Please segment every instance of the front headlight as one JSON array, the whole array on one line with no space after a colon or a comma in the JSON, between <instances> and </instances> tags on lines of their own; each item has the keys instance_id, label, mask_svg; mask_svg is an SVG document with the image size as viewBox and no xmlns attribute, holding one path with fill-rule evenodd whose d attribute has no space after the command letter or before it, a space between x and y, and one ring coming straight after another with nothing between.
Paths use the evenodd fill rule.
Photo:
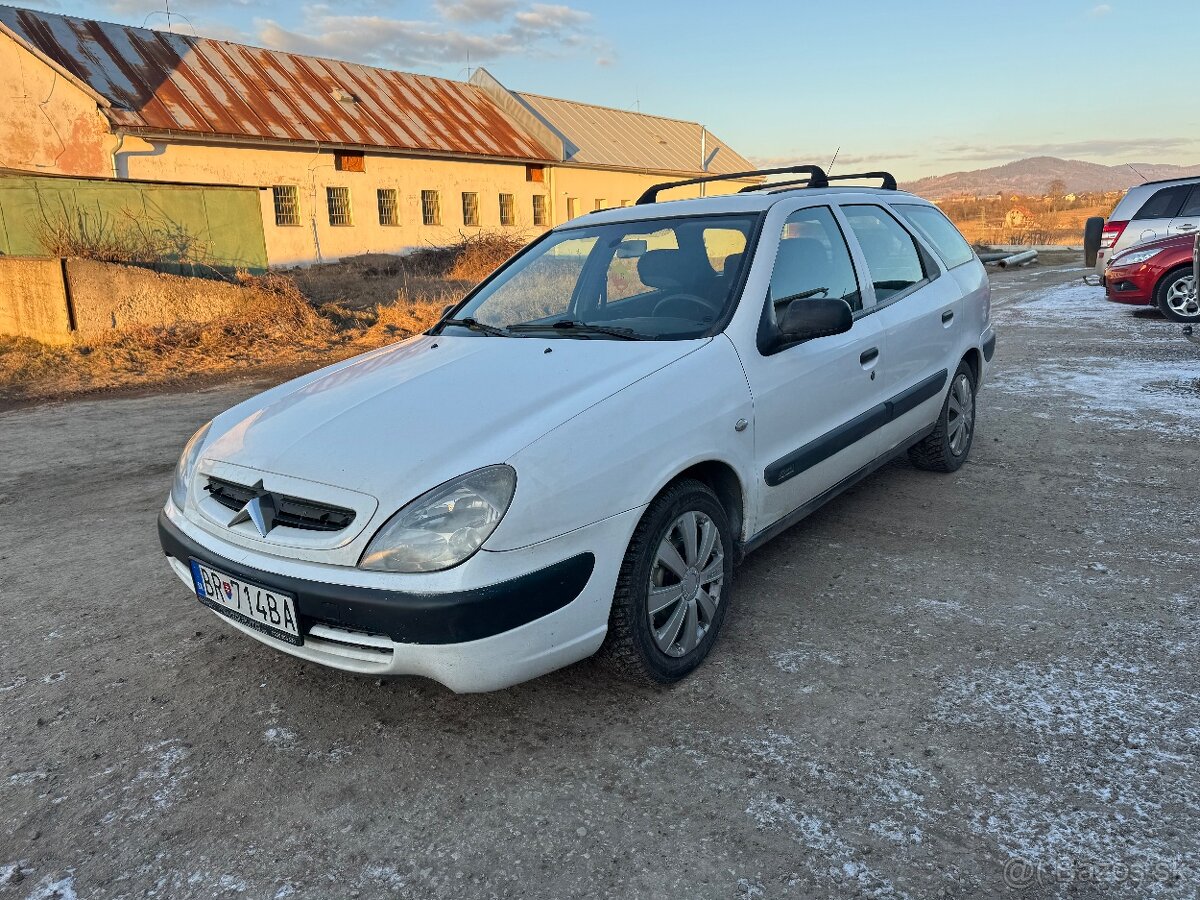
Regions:
<instances>
[{"instance_id":1,"label":"front headlight","mask_svg":"<svg viewBox=\"0 0 1200 900\"><path fill-rule=\"evenodd\" d=\"M1114 257L1109 264L1112 268L1123 267L1143 263L1161 252L1161 248L1138 251L1133 251Z\"/></svg>"},{"instance_id":2,"label":"front headlight","mask_svg":"<svg viewBox=\"0 0 1200 900\"><path fill-rule=\"evenodd\" d=\"M176 467L170 494L171 499L175 507L182 512L187 496L189 482L203 446L204 440L212 424L211 421L199 429L189 440L185 446Z\"/></svg>"},{"instance_id":3,"label":"front headlight","mask_svg":"<svg viewBox=\"0 0 1200 900\"><path fill-rule=\"evenodd\" d=\"M372 570L407 573L430 572L451 568L470 558L490 536L503 518L512 500L516 484L516 473L509 465L496 465L480 469L447 482L413 500L387 521L370 542L360 559L359 567Z\"/></svg>"}]
</instances>

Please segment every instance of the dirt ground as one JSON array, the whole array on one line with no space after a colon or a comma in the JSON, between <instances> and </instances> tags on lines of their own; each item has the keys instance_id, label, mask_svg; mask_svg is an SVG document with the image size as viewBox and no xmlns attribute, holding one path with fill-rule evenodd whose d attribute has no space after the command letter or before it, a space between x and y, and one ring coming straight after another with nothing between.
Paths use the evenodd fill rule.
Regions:
<instances>
[{"instance_id":1,"label":"dirt ground","mask_svg":"<svg viewBox=\"0 0 1200 900\"><path fill-rule=\"evenodd\" d=\"M264 384L245 380L194 391L39 406L0 414L0 810L0 898L635 897L639 898L996 897L1016 887L1030 897L1193 897L1200 878L1200 703L1196 557L1200 549L1200 349L1180 338L1178 326L1107 304L1073 261L994 275L998 368L980 396L979 431L970 464L948 477L894 463L749 558L738 571L736 604L710 661L673 690L627 686L588 662L497 694L460 697L421 679L378 681L327 671L269 651L225 625L188 595L164 563L153 528L179 448L195 426Z\"/></svg>"}]
</instances>

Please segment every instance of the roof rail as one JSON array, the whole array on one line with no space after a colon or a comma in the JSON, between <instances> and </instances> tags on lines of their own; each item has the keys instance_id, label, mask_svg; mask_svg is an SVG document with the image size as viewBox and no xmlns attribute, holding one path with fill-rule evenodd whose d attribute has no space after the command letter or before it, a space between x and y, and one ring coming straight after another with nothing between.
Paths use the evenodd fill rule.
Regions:
<instances>
[{"instance_id":1,"label":"roof rail","mask_svg":"<svg viewBox=\"0 0 1200 900\"><path fill-rule=\"evenodd\" d=\"M796 165L784 167L706 176L685 180L655 184L648 188L637 200L638 205L653 203L657 201L658 193L665 189L724 180L732 180L776 174L806 174L810 176L808 182L814 187L824 187L828 185L827 177L823 169L815 165Z\"/></svg>"},{"instance_id":2,"label":"roof rail","mask_svg":"<svg viewBox=\"0 0 1200 900\"><path fill-rule=\"evenodd\" d=\"M793 189L809 186L828 186L828 182L854 180L862 178L877 178L881 180L881 190L898 190L896 178L890 173L881 171L875 172L857 173L834 175L826 175L826 185L813 185L810 179L801 179L763 183L749 186L740 189L739 193L763 190L770 191L786 188Z\"/></svg>"}]
</instances>

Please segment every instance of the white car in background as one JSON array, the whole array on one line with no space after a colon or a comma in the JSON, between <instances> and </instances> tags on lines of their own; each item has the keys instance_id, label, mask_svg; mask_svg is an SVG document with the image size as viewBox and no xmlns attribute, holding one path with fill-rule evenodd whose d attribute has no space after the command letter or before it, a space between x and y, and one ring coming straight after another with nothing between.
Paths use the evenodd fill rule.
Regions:
<instances>
[{"instance_id":1,"label":"white car in background","mask_svg":"<svg viewBox=\"0 0 1200 900\"><path fill-rule=\"evenodd\" d=\"M659 203L653 187L636 206L584 215L545 234L488 278L429 332L276 387L217 416L187 443L158 526L172 569L199 599L249 636L297 657L360 673L426 675L457 691L497 690L601 651L623 670L663 683L682 678L707 656L734 601L734 562L884 463L905 451L922 468L953 472L967 459L975 429L975 399L995 347L985 269L951 223L931 203L894 189L894 179L882 172L885 188L833 187L819 167L776 169L806 175L805 181L760 186L729 196Z\"/></svg>"},{"instance_id":2,"label":"white car in background","mask_svg":"<svg viewBox=\"0 0 1200 900\"><path fill-rule=\"evenodd\" d=\"M1123 251L1148 242L1181 235L1200 233L1200 177L1195 176L1161 181L1147 182L1130 188L1119 202L1103 225L1095 267L1097 274L1105 276L1107 263Z\"/></svg>"}]
</instances>

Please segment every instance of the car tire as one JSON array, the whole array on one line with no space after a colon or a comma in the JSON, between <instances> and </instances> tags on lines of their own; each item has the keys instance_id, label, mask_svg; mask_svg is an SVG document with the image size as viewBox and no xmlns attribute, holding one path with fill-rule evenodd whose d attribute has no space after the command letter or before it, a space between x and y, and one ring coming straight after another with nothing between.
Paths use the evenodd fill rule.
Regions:
<instances>
[{"instance_id":1,"label":"car tire","mask_svg":"<svg viewBox=\"0 0 1200 900\"><path fill-rule=\"evenodd\" d=\"M728 515L713 491L700 481L685 479L670 486L649 505L632 537L617 580L608 632L600 655L620 676L667 685L682 679L704 660L717 638L730 604L733 575L734 541Z\"/></svg>"},{"instance_id":2,"label":"car tire","mask_svg":"<svg viewBox=\"0 0 1200 900\"><path fill-rule=\"evenodd\" d=\"M1174 321L1188 323L1200 322L1200 297L1197 293L1191 265L1169 271L1161 280L1156 288L1155 297L1156 304L1165 317Z\"/></svg>"},{"instance_id":3,"label":"car tire","mask_svg":"<svg viewBox=\"0 0 1200 900\"><path fill-rule=\"evenodd\" d=\"M953 472L960 468L966 461L971 448L975 431L975 377L971 366L964 361L959 365L951 381L947 395L933 431L908 451L909 458L916 467L930 471Z\"/></svg>"}]
</instances>

